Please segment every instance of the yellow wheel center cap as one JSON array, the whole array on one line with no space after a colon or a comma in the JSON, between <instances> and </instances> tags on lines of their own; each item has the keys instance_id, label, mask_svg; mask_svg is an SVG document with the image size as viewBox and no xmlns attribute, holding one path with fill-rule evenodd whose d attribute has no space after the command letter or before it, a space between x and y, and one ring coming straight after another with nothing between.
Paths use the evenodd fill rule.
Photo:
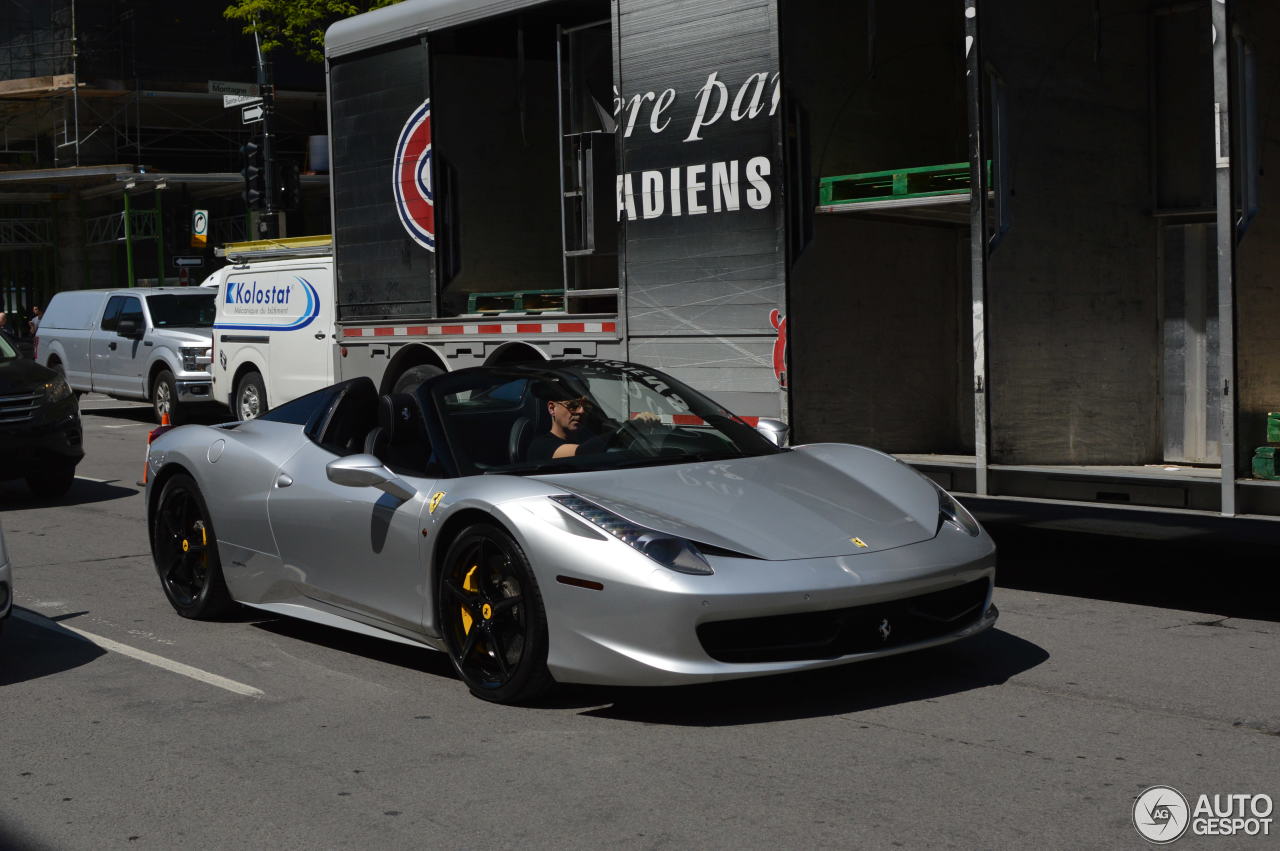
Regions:
<instances>
[{"instance_id":1,"label":"yellow wheel center cap","mask_svg":"<svg viewBox=\"0 0 1280 851\"><path fill-rule=\"evenodd\" d=\"M487 603L485 603L482 608L482 615L485 620L491 619L493 613L491 605Z\"/></svg>"},{"instance_id":2,"label":"yellow wheel center cap","mask_svg":"<svg viewBox=\"0 0 1280 851\"><path fill-rule=\"evenodd\" d=\"M187 539L183 539L182 544L182 548L183 552L188 552L190 547L189 541Z\"/></svg>"}]
</instances>

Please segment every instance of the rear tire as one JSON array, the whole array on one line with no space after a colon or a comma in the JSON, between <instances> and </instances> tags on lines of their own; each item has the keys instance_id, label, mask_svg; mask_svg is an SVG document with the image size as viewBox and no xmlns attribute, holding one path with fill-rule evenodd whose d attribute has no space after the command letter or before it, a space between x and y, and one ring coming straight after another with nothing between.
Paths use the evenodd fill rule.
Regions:
<instances>
[{"instance_id":1,"label":"rear tire","mask_svg":"<svg viewBox=\"0 0 1280 851\"><path fill-rule=\"evenodd\" d=\"M220 565L216 537L205 501L195 481L189 475L177 474L166 482L151 521L151 539L153 559L165 594L174 609L184 618L209 619L228 614L236 605L227 588Z\"/></svg>"},{"instance_id":2,"label":"rear tire","mask_svg":"<svg viewBox=\"0 0 1280 851\"><path fill-rule=\"evenodd\" d=\"M533 573L521 548L503 529L492 523L479 523L465 529L449 547L439 579L437 594L438 615L451 661L458 674L474 695L490 702L509 704L529 702L547 690L554 682L547 667L548 633L544 606Z\"/></svg>"},{"instance_id":3,"label":"rear tire","mask_svg":"<svg viewBox=\"0 0 1280 851\"><path fill-rule=\"evenodd\" d=\"M151 397L156 422L162 424L164 414L169 414L169 424L177 426L185 422L186 416L185 406L179 405L176 384L172 373L168 370L163 370L158 373L152 386Z\"/></svg>"},{"instance_id":4,"label":"rear tire","mask_svg":"<svg viewBox=\"0 0 1280 851\"><path fill-rule=\"evenodd\" d=\"M46 499L55 499L65 495L70 488L75 478L75 465L62 462L58 462L41 471L26 475L26 481L31 491L38 497Z\"/></svg>"},{"instance_id":5,"label":"rear tire","mask_svg":"<svg viewBox=\"0 0 1280 851\"><path fill-rule=\"evenodd\" d=\"M239 420L250 420L258 417L270 410L267 400L265 385L261 376L257 371L251 371L243 375L236 385L233 410Z\"/></svg>"},{"instance_id":6,"label":"rear tire","mask_svg":"<svg viewBox=\"0 0 1280 851\"><path fill-rule=\"evenodd\" d=\"M398 378L393 387L393 393L411 393L423 382L436 376L443 374L443 370L435 366L424 364L409 369Z\"/></svg>"}]
</instances>

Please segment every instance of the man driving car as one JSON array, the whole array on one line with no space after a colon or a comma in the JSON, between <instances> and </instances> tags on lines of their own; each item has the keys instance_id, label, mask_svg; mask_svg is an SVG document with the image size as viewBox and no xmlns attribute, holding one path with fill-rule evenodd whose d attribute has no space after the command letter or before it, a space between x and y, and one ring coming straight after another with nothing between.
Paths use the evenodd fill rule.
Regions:
<instances>
[{"instance_id":1,"label":"man driving car","mask_svg":"<svg viewBox=\"0 0 1280 851\"><path fill-rule=\"evenodd\" d=\"M551 422L548 432L534 438L530 444L527 456L530 461L539 462L605 451L617 432L613 431L602 434L596 434L586 420L593 408L592 402L584 395L568 398L549 398L546 403ZM642 424L651 425L659 422L659 416L651 412L641 412L635 415L635 421ZM568 396L563 392L550 394L556 396Z\"/></svg>"}]
</instances>

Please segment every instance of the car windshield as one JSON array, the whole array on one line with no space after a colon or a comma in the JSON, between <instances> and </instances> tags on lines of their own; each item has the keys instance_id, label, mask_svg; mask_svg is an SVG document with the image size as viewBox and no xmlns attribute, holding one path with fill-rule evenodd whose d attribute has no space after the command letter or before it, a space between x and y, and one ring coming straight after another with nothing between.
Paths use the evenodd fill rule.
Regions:
<instances>
[{"instance_id":1,"label":"car windshield","mask_svg":"<svg viewBox=\"0 0 1280 851\"><path fill-rule=\"evenodd\" d=\"M215 307L215 295L211 292L203 293L150 295L146 298L154 327L208 328L213 326Z\"/></svg>"},{"instance_id":2,"label":"car windshield","mask_svg":"<svg viewBox=\"0 0 1280 851\"><path fill-rule=\"evenodd\" d=\"M10 359L18 356L15 350L1 334L0 337L0 360Z\"/></svg>"},{"instance_id":3,"label":"car windshield","mask_svg":"<svg viewBox=\"0 0 1280 851\"><path fill-rule=\"evenodd\" d=\"M617 361L577 361L560 364L468 369L444 376L423 386L424 403L436 411L461 474L498 473L523 475L543 473L584 471L726 459L771 454L782 451L742 419L674 379L646 367ZM551 434L557 416L577 448L574 456L552 457L561 440Z\"/></svg>"}]
</instances>

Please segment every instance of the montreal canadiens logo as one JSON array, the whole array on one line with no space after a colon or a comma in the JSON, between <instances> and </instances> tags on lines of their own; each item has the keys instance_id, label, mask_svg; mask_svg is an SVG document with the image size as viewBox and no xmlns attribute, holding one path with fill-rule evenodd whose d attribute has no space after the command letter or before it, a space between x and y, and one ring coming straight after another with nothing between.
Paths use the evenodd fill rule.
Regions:
<instances>
[{"instance_id":1,"label":"montreal canadiens logo","mask_svg":"<svg viewBox=\"0 0 1280 851\"><path fill-rule=\"evenodd\" d=\"M398 214L403 225L414 240L430 251L435 251L435 230L433 188L431 174L432 141L431 136L430 99L417 108L406 122L398 138L394 161L393 190Z\"/></svg>"}]
</instances>

